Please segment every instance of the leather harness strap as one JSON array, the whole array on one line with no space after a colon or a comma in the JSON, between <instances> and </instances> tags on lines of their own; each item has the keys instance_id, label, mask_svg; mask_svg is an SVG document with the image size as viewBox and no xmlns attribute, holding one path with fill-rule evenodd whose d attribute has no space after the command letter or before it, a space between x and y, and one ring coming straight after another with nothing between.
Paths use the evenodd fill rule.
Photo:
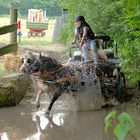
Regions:
<instances>
[{"instance_id":1,"label":"leather harness strap","mask_svg":"<svg viewBox=\"0 0 140 140\"><path fill-rule=\"evenodd\" d=\"M48 78L46 77L50 76L55 73L64 69L65 68L67 67L62 67L56 70L57 71L49 72L45 72L47 71L41 72L40 71L32 74L35 76L41 76L43 78ZM79 85L80 81L76 78L73 76L65 76L67 77L58 78L58 79L53 82L56 83L61 83L66 81L75 80L78 85ZM74 68L70 67L68 68L72 68L72 69Z\"/></svg>"},{"instance_id":2,"label":"leather harness strap","mask_svg":"<svg viewBox=\"0 0 140 140\"><path fill-rule=\"evenodd\" d=\"M66 77L60 78L56 80L56 83L59 83L71 80L77 80L78 82L77 78L73 77L68 77L70 76Z\"/></svg>"},{"instance_id":3,"label":"leather harness strap","mask_svg":"<svg viewBox=\"0 0 140 140\"><path fill-rule=\"evenodd\" d=\"M43 78L48 77L48 76L53 74L59 71L64 69L64 67L62 67L56 70L57 71L50 72L44 71L42 72L40 71L32 74L35 76L41 76Z\"/></svg>"}]
</instances>

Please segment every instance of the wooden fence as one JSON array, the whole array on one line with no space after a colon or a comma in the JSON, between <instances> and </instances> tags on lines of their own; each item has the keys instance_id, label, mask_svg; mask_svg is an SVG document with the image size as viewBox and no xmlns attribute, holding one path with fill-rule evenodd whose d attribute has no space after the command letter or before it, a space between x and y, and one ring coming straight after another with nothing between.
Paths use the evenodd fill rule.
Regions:
<instances>
[{"instance_id":1,"label":"wooden fence","mask_svg":"<svg viewBox=\"0 0 140 140\"><path fill-rule=\"evenodd\" d=\"M17 37L17 9L11 9L10 12L10 25L5 25L7 26L0 27L0 35L7 34L7 33L11 33L10 36L10 44L2 46L0 46L0 56L13 52L16 52L18 48Z\"/></svg>"}]
</instances>

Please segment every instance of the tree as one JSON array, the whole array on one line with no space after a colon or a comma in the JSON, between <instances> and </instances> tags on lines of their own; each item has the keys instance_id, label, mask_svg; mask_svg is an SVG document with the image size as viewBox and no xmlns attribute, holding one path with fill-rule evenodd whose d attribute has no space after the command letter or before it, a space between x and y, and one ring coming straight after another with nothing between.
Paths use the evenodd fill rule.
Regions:
<instances>
[{"instance_id":1,"label":"tree","mask_svg":"<svg viewBox=\"0 0 140 140\"><path fill-rule=\"evenodd\" d=\"M72 39L73 34L74 30L74 17L77 15L83 15L89 23L95 33L104 33L111 36L111 37L117 41L119 49L119 53L122 60L122 64L124 69L127 74L128 72L127 78L131 80L131 82L135 82L136 80L140 79L140 70L139 72L140 66L140 19L140 11L139 13L140 5L140 1L138 0L104 0L106 1L98 0L66 0L62 0L60 4L62 8L63 7L68 9L69 13L67 17L67 21L64 26L62 30L62 32L61 39L69 44Z\"/></svg>"},{"instance_id":2,"label":"tree","mask_svg":"<svg viewBox=\"0 0 140 140\"><path fill-rule=\"evenodd\" d=\"M1 14L8 14L9 12L9 8L17 8L22 16L26 16L27 14L28 9L34 9L34 8L38 9L42 9L47 11L47 15L50 15L57 16L61 14L61 9L58 5L57 1L55 0L23 0L25 1L21 0L1 0L1 4L2 4L0 7L1 8L0 13Z\"/></svg>"}]
</instances>

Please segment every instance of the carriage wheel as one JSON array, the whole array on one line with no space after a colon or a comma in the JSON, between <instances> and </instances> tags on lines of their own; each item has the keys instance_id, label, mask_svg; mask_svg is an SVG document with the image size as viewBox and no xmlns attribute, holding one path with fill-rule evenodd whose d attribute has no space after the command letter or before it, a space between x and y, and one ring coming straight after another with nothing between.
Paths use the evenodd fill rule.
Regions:
<instances>
[{"instance_id":1,"label":"carriage wheel","mask_svg":"<svg viewBox=\"0 0 140 140\"><path fill-rule=\"evenodd\" d=\"M45 32L42 32L42 37L46 36L45 35Z\"/></svg>"},{"instance_id":2,"label":"carriage wheel","mask_svg":"<svg viewBox=\"0 0 140 140\"><path fill-rule=\"evenodd\" d=\"M37 32L35 31L33 31L32 34L33 37L36 37L37 36Z\"/></svg>"},{"instance_id":3,"label":"carriage wheel","mask_svg":"<svg viewBox=\"0 0 140 140\"><path fill-rule=\"evenodd\" d=\"M28 38L30 38L32 36L32 32L30 30L28 33Z\"/></svg>"},{"instance_id":4,"label":"carriage wheel","mask_svg":"<svg viewBox=\"0 0 140 140\"><path fill-rule=\"evenodd\" d=\"M40 30L39 37L44 37L45 36L45 32L41 31Z\"/></svg>"},{"instance_id":5,"label":"carriage wheel","mask_svg":"<svg viewBox=\"0 0 140 140\"><path fill-rule=\"evenodd\" d=\"M37 37L41 37L42 35L42 31L38 31L37 33Z\"/></svg>"},{"instance_id":6,"label":"carriage wheel","mask_svg":"<svg viewBox=\"0 0 140 140\"><path fill-rule=\"evenodd\" d=\"M125 90L125 78L124 73L120 72L119 73L117 78L116 89L116 97L119 102L123 102L125 98L126 93Z\"/></svg>"}]
</instances>

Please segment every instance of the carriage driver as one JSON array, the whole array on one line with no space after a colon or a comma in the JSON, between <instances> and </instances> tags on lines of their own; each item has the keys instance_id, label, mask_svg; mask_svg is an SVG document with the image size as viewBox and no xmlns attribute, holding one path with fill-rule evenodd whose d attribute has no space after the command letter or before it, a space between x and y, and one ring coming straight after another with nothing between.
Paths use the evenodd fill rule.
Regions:
<instances>
[{"instance_id":1,"label":"carriage driver","mask_svg":"<svg viewBox=\"0 0 140 140\"><path fill-rule=\"evenodd\" d=\"M71 44L72 45L73 45L78 41L80 48L81 46L82 54L83 59L84 57L84 61L90 60L89 59L89 51L90 49L93 57L94 63L95 64L97 64L97 57L95 37L94 33L91 28L89 24L86 22L84 17L82 16L77 16L75 20L76 27L75 30L74 38Z\"/></svg>"}]
</instances>

